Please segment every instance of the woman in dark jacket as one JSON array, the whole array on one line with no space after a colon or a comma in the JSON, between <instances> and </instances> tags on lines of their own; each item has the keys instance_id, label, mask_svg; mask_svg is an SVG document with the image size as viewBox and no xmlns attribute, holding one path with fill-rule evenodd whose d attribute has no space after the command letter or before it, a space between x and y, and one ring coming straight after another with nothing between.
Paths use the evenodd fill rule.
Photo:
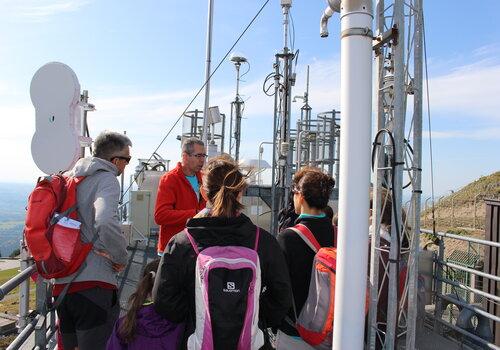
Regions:
<instances>
[{"instance_id":1,"label":"woman in dark jacket","mask_svg":"<svg viewBox=\"0 0 500 350\"><path fill-rule=\"evenodd\" d=\"M226 158L218 157L209 161L204 171L203 190L208 201L209 208L188 221L186 227L202 253L204 248L215 246L243 246L253 249L255 242L257 228L248 217L241 213L243 206L240 202L242 194L246 186L245 178L234 163ZM195 303L195 272L196 254L185 232L181 232L174 236L167 245L160 263L153 292L155 310L164 317L174 322L186 322L185 345L188 336L193 333L196 326ZM289 277L285 260L277 242L268 232L260 229L257 252L260 261L261 277L261 292L259 306L259 324L262 329L269 327L278 327L291 305L291 291Z\"/></svg>"},{"instance_id":2,"label":"woman in dark jacket","mask_svg":"<svg viewBox=\"0 0 500 350\"><path fill-rule=\"evenodd\" d=\"M293 179L293 200L295 212L299 215L294 224L303 224L308 228L322 247L328 247L333 246L333 228L331 219L324 212L335 183L334 179L317 168L305 167L297 172ZM277 239L285 255L291 279L295 309L298 316L307 298L311 276L313 259L315 254L298 235L294 230L288 228L279 233ZM290 307L286 321L280 326L277 337L277 349L314 349L300 338L294 326L295 320L295 311Z\"/></svg>"}]
</instances>

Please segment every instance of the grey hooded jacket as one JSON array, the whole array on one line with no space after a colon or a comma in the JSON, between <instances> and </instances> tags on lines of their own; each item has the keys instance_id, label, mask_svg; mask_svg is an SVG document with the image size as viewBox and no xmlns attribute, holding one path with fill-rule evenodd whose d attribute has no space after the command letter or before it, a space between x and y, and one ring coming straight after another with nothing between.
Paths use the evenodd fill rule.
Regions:
<instances>
[{"instance_id":1,"label":"grey hooded jacket","mask_svg":"<svg viewBox=\"0 0 500 350\"><path fill-rule=\"evenodd\" d=\"M94 157L88 157L79 160L74 167L66 175L73 176L86 176L83 182L78 185L77 192L78 215L81 222L82 241L90 242L96 232L98 236L93 248L86 260L83 269L73 282L92 281L100 281L117 286L117 274L112 268L112 263L123 264L127 262L126 240L122 232L117 212L120 193L120 188L117 178L118 170L114 164L105 160ZM71 280L72 276L55 280L57 284L67 283ZM113 261L95 253L96 250L103 251L110 255Z\"/></svg>"}]
</instances>

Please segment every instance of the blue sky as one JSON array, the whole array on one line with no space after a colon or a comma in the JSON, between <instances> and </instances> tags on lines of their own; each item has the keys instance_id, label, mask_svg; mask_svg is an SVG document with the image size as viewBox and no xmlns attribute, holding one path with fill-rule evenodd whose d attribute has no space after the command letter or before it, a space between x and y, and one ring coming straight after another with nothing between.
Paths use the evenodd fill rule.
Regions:
<instances>
[{"instance_id":1,"label":"blue sky","mask_svg":"<svg viewBox=\"0 0 500 350\"><path fill-rule=\"evenodd\" d=\"M88 90L97 108L89 117L90 129L94 137L101 129L126 130L134 142L133 156L148 157L203 82L205 57L206 1L49 0L0 0L0 117L2 121L0 132L0 182L33 182L39 174L30 156L30 144L34 129L34 111L29 96L29 86L32 76L39 67L50 61L64 62L74 69L83 88ZM425 1L425 11L430 82L436 195L458 188L480 176L500 170L500 25L491 14L498 11L498 0L484 0L474 12L452 0L429 1ZM245 54L252 66L241 87L241 92L247 100L243 128L242 157L257 158L258 143L271 140L273 99L262 94L261 86L264 78L271 71L275 52L282 47L281 14L278 0L272 0L235 50ZM305 87L305 66L311 65L311 104L314 113L339 107L339 66L340 48L338 15L330 23L330 38L319 38L319 19L326 2L318 0L295 0L292 9L295 27L295 48L300 49L297 84L293 94L302 94ZM259 8L262 1L215 0L213 59L215 65ZM233 65L225 61L212 80L212 105L219 105L222 112L229 113L229 104L234 95L235 73ZM179 127L168 139L158 152L166 158L178 160L179 144L174 138L180 131ZM429 193L428 137L424 141L423 187L425 194ZM203 109L203 98L198 98L192 107ZM300 105L294 106L296 116Z\"/></svg>"}]
</instances>

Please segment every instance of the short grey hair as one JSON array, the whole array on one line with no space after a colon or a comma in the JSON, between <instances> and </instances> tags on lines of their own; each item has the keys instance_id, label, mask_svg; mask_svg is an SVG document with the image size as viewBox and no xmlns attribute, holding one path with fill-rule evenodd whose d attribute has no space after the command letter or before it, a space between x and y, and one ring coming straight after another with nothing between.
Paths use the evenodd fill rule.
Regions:
<instances>
[{"instance_id":1,"label":"short grey hair","mask_svg":"<svg viewBox=\"0 0 500 350\"><path fill-rule=\"evenodd\" d=\"M184 140L182 144L182 150L183 154L184 152L190 155L194 152L194 145L197 144L202 146L206 146L205 145L201 140L196 137L191 137L184 139Z\"/></svg>"},{"instance_id":2,"label":"short grey hair","mask_svg":"<svg viewBox=\"0 0 500 350\"><path fill-rule=\"evenodd\" d=\"M128 146L133 146L131 141L126 135L116 132L107 130L100 133L96 138L94 142L93 156L99 158L111 161L112 158L120 153L124 149Z\"/></svg>"}]
</instances>

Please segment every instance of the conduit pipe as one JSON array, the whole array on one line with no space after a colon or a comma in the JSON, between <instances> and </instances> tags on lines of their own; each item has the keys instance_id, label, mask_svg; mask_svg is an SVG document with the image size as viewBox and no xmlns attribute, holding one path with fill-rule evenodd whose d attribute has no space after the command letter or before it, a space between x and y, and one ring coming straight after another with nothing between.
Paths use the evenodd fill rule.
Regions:
<instances>
[{"instance_id":1,"label":"conduit pipe","mask_svg":"<svg viewBox=\"0 0 500 350\"><path fill-rule=\"evenodd\" d=\"M324 11L320 21L320 36L323 37L328 37L329 34L328 29L328 21L330 17L332 17L333 13L337 12L338 14L340 11L340 5L341 1L339 0L328 0L328 5Z\"/></svg>"},{"instance_id":2,"label":"conduit pipe","mask_svg":"<svg viewBox=\"0 0 500 350\"><path fill-rule=\"evenodd\" d=\"M337 258L337 267L333 340L333 349L338 350L352 349L357 350L363 349L368 254L369 206L371 127L372 99L372 0L343 0L340 9L341 32L341 108L343 117L341 132L342 146L340 150L340 172L339 205L339 236Z\"/></svg>"}]
</instances>

